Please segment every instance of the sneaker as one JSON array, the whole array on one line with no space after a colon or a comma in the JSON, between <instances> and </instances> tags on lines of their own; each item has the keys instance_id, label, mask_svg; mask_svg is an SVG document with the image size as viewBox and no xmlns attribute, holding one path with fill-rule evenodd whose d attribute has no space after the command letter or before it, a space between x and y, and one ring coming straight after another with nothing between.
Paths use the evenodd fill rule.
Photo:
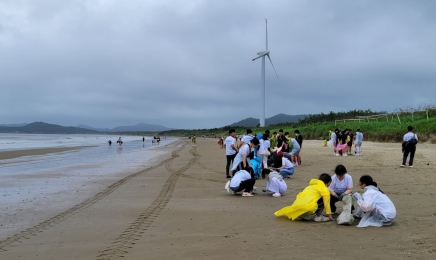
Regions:
<instances>
[{"instance_id":1,"label":"sneaker","mask_svg":"<svg viewBox=\"0 0 436 260\"><path fill-rule=\"evenodd\" d=\"M383 226L388 226L392 225L392 221L385 221L387 222L383 222Z\"/></svg>"},{"instance_id":2,"label":"sneaker","mask_svg":"<svg viewBox=\"0 0 436 260\"><path fill-rule=\"evenodd\" d=\"M315 219L315 214L311 214L313 215L301 215L299 218L303 219L301 220L311 221Z\"/></svg>"},{"instance_id":3,"label":"sneaker","mask_svg":"<svg viewBox=\"0 0 436 260\"><path fill-rule=\"evenodd\" d=\"M320 215L320 216L315 217L314 220L314 221L319 222L325 222L330 220L328 217Z\"/></svg>"},{"instance_id":4,"label":"sneaker","mask_svg":"<svg viewBox=\"0 0 436 260\"><path fill-rule=\"evenodd\" d=\"M353 214L353 217L356 219L361 219L361 217L355 214Z\"/></svg>"},{"instance_id":5,"label":"sneaker","mask_svg":"<svg viewBox=\"0 0 436 260\"><path fill-rule=\"evenodd\" d=\"M409 165L410 168L413 168L413 165Z\"/></svg>"},{"instance_id":6,"label":"sneaker","mask_svg":"<svg viewBox=\"0 0 436 260\"><path fill-rule=\"evenodd\" d=\"M401 165L399 166L401 167L405 167L405 165L403 164Z\"/></svg>"},{"instance_id":7,"label":"sneaker","mask_svg":"<svg viewBox=\"0 0 436 260\"><path fill-rule=\"evenodd\" d=\"M242 197L251 197L254 195L248 192L243 192L242 195Z\"/></svg>"},{"instance_id":8,"label":"sneaker","mask_svg":"<svg viewBox=\"0 0 436 260\"><path fill-rule=\"evenodd\" d=\"M342 156L349 156L347 154L343 154Z\"/></svg>"},{"instance_id":9,"label":"sneaker","mask_svg":"<svg viewBox=\"0 0 436 260\"><path fill-rule=\"evenodd\" d=\"M275 193L271 195L274 197L279 197L282 195L279 193Z\"/></svg>"},{"instance_id":10,"label":"sneaker","mask_svg":"<svg viewBox=\"0 0 436 260\"><path fill-rule=\"evenodd\" d=\"M336 152L335 156L339 156L338 152L337 154Z\"/></svg>"}]
</instances>

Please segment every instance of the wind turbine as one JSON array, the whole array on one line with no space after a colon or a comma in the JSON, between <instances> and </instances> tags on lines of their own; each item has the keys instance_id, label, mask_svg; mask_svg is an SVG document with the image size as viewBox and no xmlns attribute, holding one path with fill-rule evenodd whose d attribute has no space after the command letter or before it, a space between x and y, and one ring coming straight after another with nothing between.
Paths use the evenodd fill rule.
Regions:
<instances>
[{"instance_id":1,"label":"wind turbine","mask_svg":"<svg viewBox=\"0 0 436 260\"><path fill-rule=\"evenodd\" d=\"M261 93L260 91L262 101L260 121L260 126L265 126L265 56L267 56L270 61L273 68L278 79L278 76L276 72L270 57L270 53L268 50L268 42L267 23L267 19L265 19L266 25L266 49L265 51L261 51L256 54L259 56L251 60L253 61L262 58L261 73Z\"/></svg>"}]
</instances>

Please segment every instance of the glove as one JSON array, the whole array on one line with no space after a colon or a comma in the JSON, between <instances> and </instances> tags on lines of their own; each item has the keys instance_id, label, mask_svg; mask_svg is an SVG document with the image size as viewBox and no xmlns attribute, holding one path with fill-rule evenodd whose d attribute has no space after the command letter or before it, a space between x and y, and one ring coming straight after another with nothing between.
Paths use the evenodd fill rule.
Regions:
<instances>
[{"instance_id":1,"label":"glove","mask_svg":"<svg viewBox=\"0 0 436 260\"><path fill-rule=\"evenodd\" d=\"M343 193L339 195L338 198L338 199L342 201L343 197L347 194Z\"/></svg>"},{"instance_id":2,"label":"glove","mask_svg":"<svg viewBox=\"0 0 436 260\"><path fill-rule=\"evenodd\" d=\"M353 200L358 201L360 198L361 200L361 195L357 192L355 192L352 196Z\"/></svg>"}]
</instances>

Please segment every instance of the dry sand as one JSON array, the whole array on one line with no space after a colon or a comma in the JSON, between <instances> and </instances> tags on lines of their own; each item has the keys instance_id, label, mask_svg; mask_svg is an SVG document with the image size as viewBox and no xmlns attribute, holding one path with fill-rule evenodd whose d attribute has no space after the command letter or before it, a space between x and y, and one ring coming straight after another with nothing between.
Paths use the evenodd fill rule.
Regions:
<instances>
[{"instance_id":1,"label":"dry sand","mask_svg":"<svg viewBox=\"0 0 436 260\"><path fill-rule=\"evenodd\" d=\"M197 147L187 140L182 140L161 148L170 152L168 156L161 158L154 166L120 180L102 191L96 191L94 196L63 212L48 208L53 217L41 220L39 224L10 236L0 241L0 259L156 259L366 259L436 259L436 210L434 199L436 194L435 165L431 158L436 158L435 144L418 144L414 168L399 168L402 156L399 144L391 144L363 142L363 156L335 157L331 148L321 146L322 141L304 141L302 155L303 165L296 168L296 173L287 181L289 193L279 198L273 198L260 192L254 197L244 197L231 195L224 190L225 178L225 151L216 144L216 139L197 138ZM344 164L354 179L354 191L358 191L358 178L364 174L371 174L382 189L392 200L396 206L398 215L391 227L358 228L354 226L340 226L333 222L321 223L301 221L291 221L285 218L276 218L273 213L284 206L291 204L299 191L306 187L310 179L324 172L332 173L335 166L340 163ZM256 185L259 191L265 186L265 180L258 180Z\"/></svg>"}]
</instances>

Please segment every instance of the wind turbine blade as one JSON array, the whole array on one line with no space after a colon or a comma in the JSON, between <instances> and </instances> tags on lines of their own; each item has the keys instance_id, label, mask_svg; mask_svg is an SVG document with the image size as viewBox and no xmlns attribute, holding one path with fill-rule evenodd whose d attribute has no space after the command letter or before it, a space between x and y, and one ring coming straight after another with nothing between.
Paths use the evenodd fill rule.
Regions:
<instances>
[{"instance_id":1,"label":"wind turbine blade","mask_svg":"<svg viewBox=\"0 0 436 260\"><path fill-rule=\"evenodd\" d=\"M266 55L270 61L274 70L277 77L278 78L279 78L273 64L271 59L269 55L270 54Z\"/></svg>"},{"instance_id":2,"label":"wind turbine blade","mask_svg":"<svg viewBox=\"0 0 436 260\"><path fill-rule=\"evenodd\" d=\"M265 19L266 25L266 52L268 49L268 40L267 25L267 19Z\"/></svg>"},{"instance_id":3,"label":"wind turbine blade","mask_svg":"<svg viewBox=\"0 0 436 260\"><path fill-rule=\"evenodd\" d=\"M252 60L252 61L256 60L266 55L261 55L253 59Z\"/></svg>"}]
</instances>

